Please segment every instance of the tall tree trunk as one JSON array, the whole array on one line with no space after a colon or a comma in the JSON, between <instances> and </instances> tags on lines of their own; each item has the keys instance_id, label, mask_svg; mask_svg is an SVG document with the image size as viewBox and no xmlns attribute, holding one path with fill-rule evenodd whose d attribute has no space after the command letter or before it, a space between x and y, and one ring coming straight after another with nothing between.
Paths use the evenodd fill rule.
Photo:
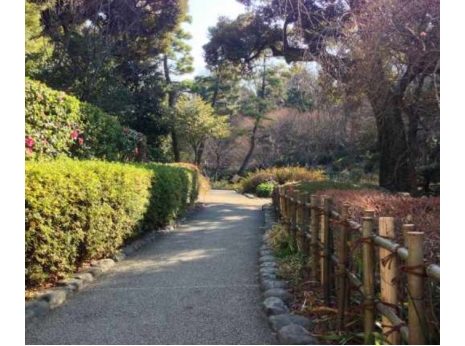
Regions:
<instances>
[{"instance_id":1,"label":"tall tree trunk","mask_svg":"<svg viewBox=\"0 0 465 346\"><path fill-rule=\"evenodd\" d=\"M376 100L370 99L372 105L376 120L378 136L378 142L380 153L380 168L379 185L382 187L392 191L397 191L414 192L416 176L414 163L412 159L412 153L408 143L405 127L403 122L401 109L397 98L393 96L384 98L384 102L379 102L379 98Z\"/></svg>"},{"instance_id":2,"label":"tall tree trunk","mask_svg":"<svg viewBox=\"0 0 465 346\"><path fill-rule=\"evenodd\" d=\"M169 87L168 96L168 106L170 110L171 118L170 132L172 143L172 149L175 163L181 161L180 157L180 153L179 144L177 133L175 129L175 121L174 108L176 96L176 92L173 88L172 83L170 77L168 61L168 57L164 54L163 60L164 72L165 76L165 80Z\"/></svg>"},{"instance_id":3,"label":"tall tree trunk","mask_svg":"<svg viewBox=\"0 0 465 346\"><path fill-rule=\"evenodd\" d=\"M240 168L237 173L237 175L242 176L244 175L245 171L254 151L254 150L256 143L256 133L258 129L261 117L257 117L254 123L254 128L253 126L252 134L250 140L250 146L247 154Z\"/></svg>"},{"instance_id":4,"label":"tall tree trunk","mask_svg":"<svg viewBox=\"0 0 465 346\"><path fill-rule=\"evenodd\" d=\"M200 141L197 145L193 146L194 152L194 164L198 167L200 168L202 155L203 153L202 145L203 141Z\"/></svg>"},{"instance_id":5,"label":"tall tree trunk","mask_svg":"<svg viewBox=\"0 0 465 346\"><path fill-rule=\"evenodd\" d=\"M258 129L263 114L265 110L259 104L258 114L256 116L250 142L250 147L248 152L240 168L237 173L237 175L242 176L244 175L245 171L250 160L252 156L256 143L256 133ZM266 54L263 57L263 70L262 83L260 93L260 98L265 99L266 81Z\"/></svg>"}]
</instances>

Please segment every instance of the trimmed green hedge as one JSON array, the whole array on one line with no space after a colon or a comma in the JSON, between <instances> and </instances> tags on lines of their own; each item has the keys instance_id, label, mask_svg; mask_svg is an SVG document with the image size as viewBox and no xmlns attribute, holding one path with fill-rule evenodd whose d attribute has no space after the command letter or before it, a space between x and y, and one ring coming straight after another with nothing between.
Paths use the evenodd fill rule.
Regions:
<instances>
[{"instance_id":1,"label":"trimmed green hedge","mask_svg":"<svg viewBox=\"0 0 465 346\"><path fill-rule=\"evenodd\" d=\"M26 162L26 249L25 253L26 267L26 287L37 287L46 282L60 279L73 272L84 262L109 256L122 246L125 241L144 231L168 224L184 213L189 206L193 204L192 196L197 195L199 189L197 171L184 167L176 167L160 164L141 164L133 165L92 161L75 161L68 158L49 162Z\"/></svg>"}]
</instances>

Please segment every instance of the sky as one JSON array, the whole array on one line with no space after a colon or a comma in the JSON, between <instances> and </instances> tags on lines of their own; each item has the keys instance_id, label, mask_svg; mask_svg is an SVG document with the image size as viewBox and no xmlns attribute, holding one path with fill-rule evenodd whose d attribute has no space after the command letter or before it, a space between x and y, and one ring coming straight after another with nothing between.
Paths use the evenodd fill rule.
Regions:
<instances>
[{"instance_id":1,"label":"sky","mask_svg":"<svg viewBox=\"0 0 465 346\"><path fill-rule=\"evenodd\" d=\"M189 42L192 48L192 52L191 53L194 59L194 66L195 70L193 74L184 76L184 78L192 78L197 75L206 74L205 63L203 57L203 51L202 46L208 42L208 28L216 25L219 16L224 16L235 19L240 14L245 12L245 7L234 0L189 0L189 13L192 18L192 24L183 24L183 28L189 32L190 32L193 38Z\"/></svg>"}]
</instances>

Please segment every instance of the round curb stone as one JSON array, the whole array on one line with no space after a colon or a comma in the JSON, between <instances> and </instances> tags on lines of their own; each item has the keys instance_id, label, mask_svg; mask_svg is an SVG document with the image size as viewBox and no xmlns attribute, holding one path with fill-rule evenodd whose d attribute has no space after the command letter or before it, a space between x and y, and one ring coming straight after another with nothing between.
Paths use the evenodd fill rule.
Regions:
<instances>
[{"instance_id":1,"label":"round curb stone","mask_svg":"<svg viewBox=\"0 0 465 346\"><path fill-rule=\"evenodd\" d=\"M277 280L277 276L274 274L261 274L259 280L260 278L260 282L266 281Z\"/></svg>"},{"instance_id":2,"label":"round curb stone","mask_svg":"<svg viewBox=\"0 0 465 346\"><path fill-rule=\"evenodd\" d=\"M269 291L267 290L278 288L285 289L289 288L289 286L286 282L277 280L266 280L262 281L261 287L263 291Z\"/></svg>"},{"instance_id":3,"label":"round curb stone","mask_svg":"<svg viewBox=\"0 0 465 346\"><path fill-rule=\"evenodd\" d=\"M50 309L54 309L64 303L70 293L66 287L62 287L64 288L53 288L45 291L39 295L38 295L37 299L40 300L44 301L48 303Z\"/></svg>"},{"instance_id":4,"label":"round curb stone","mask_svg":"<svg viewBox=\"0 0 465 346\"><path fill-rule=\"evenodd\" d=\"M282 300L287 304L290 304L293 300L293 295L287 291L283 289L278 288L274 288L266 291L263 294L264 298L275 297L276 297Z\"/></svg>"},{"instance_id":5,"label":"round curb stone","mask_svg":"<svg viewBox=\"0 0 465 346\"><path fill-rule=\"evenodd\" d=\"M75 275L74 278L82 280L84 284L86 284L93 281L94 279L94 277L89 273L79 273Z\"/></svg>"},{"instance_id":6,"label":"round curb stone","mask_svg":"<svg viewBox=\"0 0 465 346\"><path fill-rule=\"evenodd\" d=\"M278 339L281 344L286 345L318 345L319 343L317 339L309 334L303 327L295 324L285 326L278 331Z\"/></svg>"},{"instance_id":7,"label":"round curb stone","mask_svg":"<svg viewBox=\"0 0 465 346\"><path fill-rule=\"evenodd\" d=\"M84 286L84 281L80 279L75 278L71 278L69 279L65 279L58 282L57 284L59 287L63 287L63 286L69 289L73 292L81 290Z\"/></svg>"},{"instance_id":8,"label":"round curb stone","mask_svg":"<svg viewBox=\"0 0 465 346\"><path fill-rule=\"evenodd\" d=\"M271 274L278 275L278 269L273 267L264 267L266 268L261 268L259 272L261 274L259 275Z\"/></svg>"},{"instance_id":9,"label":"round curb stone","mask_svg":"<svg viewBox=\"0 0 465 346\"><path fill-rule=\"evenodd\" d=\"M277 268L277 264L274 262L264 262L260 264L260 268Z\"/></svg>"},{"instance_id":10,"label":"round curb stone","mask_svg":"<svg viewBox=\"0 0 465 346\"><path fill-rule=\"evenodd\" d=\"M266 256L272 256L273 254L274 253L270 250L260 250L259 253L261 257Z\"/></svg>"},{"instance_id":11,"label":"round curb stone","mask_svg":"<svg viewBox=\"0 0 465 346\"><path fill-rule=\"evenodd\" d=\"M90 267L81 271L79 274L82 273L87 273L91 274L94 278L98 277L104 273L104 271L102 267Z\"/></svg>"},{"instance_id":12,"label":"round curb stone","mask_svg":"<svg viewBox=\"0 0 465 346\"><path fill-rule=\"evenodd\" d=\"M266 299L265 299L262 304L266 314L269 315L276 315L285 314L289 313L289 309L281 299L275 297L271 297Z\"/></svg>"},{"instance_id":13,"label":"round curb stone","mask_svg":"<svg viewBox=\"0 0 465 346\"><path fill-rule=\"evenodd\" d=\"M275 262L276 258L275 257L271 255L266 255L268 256L263 256L259 258L259 263L274 262Z\"/></svg>"},{"instance_id":14,"label":"round curb stone","mask_svg":"<svg viewBox=\"0 0 465 346\"><path fill-rule=\"evenodd\" d=\"M104 268L107 269L108 269L114 266L115 265L115 261L111 259L104 259L94 262L91 263L91 266Z\"/></svg>"},{"instance_id":15,"label":"round curb stone","mask_svg":"<svg viewBox=\"0 0 465 346\"><path fill-rule=\"evenodd\" d=\"M314 323L309 319L305 317L297 315L291 314L284 314L276 316L270 316L268 319L269 323L274 331L278 331L284 327L293 324L298 325L308 330L314 328Z\"/></svg>"}]
</instances>

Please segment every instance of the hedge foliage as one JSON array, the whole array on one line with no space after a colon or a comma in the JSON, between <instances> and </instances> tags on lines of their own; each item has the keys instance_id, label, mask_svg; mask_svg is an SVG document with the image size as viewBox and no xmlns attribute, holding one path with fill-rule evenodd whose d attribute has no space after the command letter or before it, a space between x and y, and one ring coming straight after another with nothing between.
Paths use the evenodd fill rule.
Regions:
<instances>
[{"instance_id":1,"label":"hedge foliage","mask_svg":"<svg viewBox=\"0 0 465 346\"><path fill-rule=\"evenodd\" d=\"M99 158L109 161L122 161L127 162L144 161L147 149L146 137L138 132L121 125L117 118L106 113L97 107L79 100L62 92L56 91L37 81L26 79L26 96L25 101L26 109L25 118L26 128L25 139L26 159L41 158L53 158L62 155L83 159Z\"/></svg>"},{"instance_id":2,"label":"hedge foliage","mask_svg":"<svg viewBox=\"0 0 465 346\"><path fill-rule=\"evenodd\" d=\"M69 159L62 159L53 161L43 162L26 161L26 249L25 253L26 267L26 287L36 287L46 282L57 280L76 270L82 263L94 259L99 259L111 255L129 239L144 231L168 224L184 213L198 195L199 185L198 171L190 168L158 164L127 164L92 161L77 161Z\"/></svg>"}]
</instances>

